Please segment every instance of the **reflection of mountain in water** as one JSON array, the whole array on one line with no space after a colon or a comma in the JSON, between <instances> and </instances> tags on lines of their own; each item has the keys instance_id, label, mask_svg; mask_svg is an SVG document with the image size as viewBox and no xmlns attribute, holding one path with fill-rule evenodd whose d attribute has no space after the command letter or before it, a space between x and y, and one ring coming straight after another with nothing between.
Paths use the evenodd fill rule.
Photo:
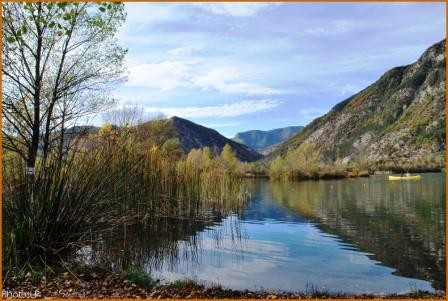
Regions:
<instances>
[{"instance_id":1,"label":"reflection of mountain in water","mask_svg":"<svg viewBox=\"0 0 448 301\"><path fill-rule=\"evenodd\" d=\"M445 226L445 204L444 175L423 175L422 180L414 183L392 183L380 177L364 179L278 183L261 180L249 180L252 201L243 205L229 202L223 203L221 208L201 209L201 214L181 219L151 217L146 222L126 227L119 233L111 233L110 237L105 237L102 244L97 247L98 260L118 269L129 266L140 266L152 271L169 271L184 273L194 270L194 266L212 265L221 259L225 261L230 256L236 255L241 256L242 263L246 255L254 259L257 253L246 244L251 242L251 237L245 240L245 227L259 227L259 225L248 225L254 223L272 227L276 222L296 224L312 222L322 231L340 239L340 248L366 252L373 259L386 266L396 269L395 275L431 281L434 289L445 290L445 244L444 240Z\"/></svg>"},{"instance_id":2,"label":"reflection of mountain in water","mask_svg":"<svg viewBox=\"0 0 448 301\"><path fill-rule=\"evenodd\" d=\"M373 254L371 258L397 270L396 275L425 279L432 282L434 289L445 290L445 244L444 240L445 230L445 202L444 176L438 175L425 175L420 183L415 182L391 183L383 178L379 178L333 181L276 183L262 186L271 188L275 202L316 223L321 230L328 233L337 235L345 241L356 244L362 251ZM266 195L268 191L261 192Z\"/></svg>"},{"instance_id":3,"label":"reflection of mountain in water","mask_svg":"<svg viewBox=\"0 0 448 301\"><path fill-rule=\"evenodd\" d=\"M263 181L255 181L249 185L251 185L252 197L251 201L244 210L241 216L242 219L248 222L261 222L268 219L282 222L303 223L309 220L299 215L295 212L291 212L289 208L283 206L279 206L278 203L266 200L272 200L273 196L271 190L266 190L267 182Z\"/></svg>"}]
</instances>

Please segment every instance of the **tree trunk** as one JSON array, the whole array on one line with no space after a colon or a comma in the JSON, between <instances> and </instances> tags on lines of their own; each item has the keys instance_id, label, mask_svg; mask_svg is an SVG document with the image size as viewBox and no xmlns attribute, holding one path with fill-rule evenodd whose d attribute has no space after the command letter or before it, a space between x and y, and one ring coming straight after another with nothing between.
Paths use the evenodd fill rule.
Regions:
<instances>
[{"instance_id":1,"label":"tree trunk","mask_svg":"<svg viewBox=\"0 0 448 301\"><path fill-rule=\"evenodd\" d=\"M37 45L36 58L35 71L34 94L34 111L32 131L32 135L31 144L29 148L29 152L27 162L27 167L34 168L38 152L40 133L40 109L41 104L40 101L41 87L42 83L40 70L41 66L40 67L42 52L42 33L41 28L38 22L36 22L37 32ZM38 3L38 11L37 18L40 18L42 11L42 3Z\"/></svg>"}]
</instances>

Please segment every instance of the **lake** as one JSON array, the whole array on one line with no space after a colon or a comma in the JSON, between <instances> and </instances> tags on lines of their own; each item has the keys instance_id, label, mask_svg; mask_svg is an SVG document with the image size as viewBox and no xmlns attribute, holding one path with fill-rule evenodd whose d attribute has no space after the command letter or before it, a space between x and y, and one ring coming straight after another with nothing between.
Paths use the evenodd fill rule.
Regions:
<instances>
[{"instance_id":1,"label":"lake","mask_svg":"<svg viewBox=\"0 0 448 301\"><path fill-rule=\"evenodd\" d=\"M126 230L123 250L126 255L119 258L123 263L142 266L155 277L167 281L189 278L211 285L220 283L224 288L237 289L312 292L316 290L332 293L404 293L412 290L445 291L445 173L440 173L422 174L421 180L407 181L388 181L387 176L336 180L288 182L274 182L262 179L245 181L245 189L250 198L242 207L223 213L208 214L206 218L199 220L160 218L145 226L133 226Z\"/></svg>"}]
</instances>

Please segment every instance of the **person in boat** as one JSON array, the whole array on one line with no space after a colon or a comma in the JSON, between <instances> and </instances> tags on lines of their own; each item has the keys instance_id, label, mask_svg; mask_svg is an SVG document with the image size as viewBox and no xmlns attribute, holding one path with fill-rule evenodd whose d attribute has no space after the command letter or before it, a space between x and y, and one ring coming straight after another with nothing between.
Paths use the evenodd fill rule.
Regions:
<instances>
[{"instance_id":1,"label":"person in boat","mask_svg":"<svg viewBox=\"0 0 448 301\"><path fill-rule=\"evenodd\" d=\"M401 177L408 177L412 175L408 172L410 171L405 172L407 173L403 173L403 170L401 173Z\"/></svg>"}]
</instances>

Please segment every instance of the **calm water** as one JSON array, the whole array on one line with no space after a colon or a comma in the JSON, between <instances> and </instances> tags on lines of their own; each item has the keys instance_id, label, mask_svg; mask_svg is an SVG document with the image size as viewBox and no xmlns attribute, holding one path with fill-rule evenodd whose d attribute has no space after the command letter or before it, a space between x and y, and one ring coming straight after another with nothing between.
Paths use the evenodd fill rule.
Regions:
<instances>
[{"instance_id":1,"label":"calm water","mask_svg":"<svg viewBox=\"0 0 448 301\"><path fill-rule=\"evenodd\" d=\"M362 293L399 293L417 289L433 291L445 289L445 174L438 174L423 174L421 181L390 181L384 176L356 179L278 183L261 180L247 180L247 190L251 195L251 199L242 210L225 215L220 215L201 221L162 219L144 227L135 227L127 231L124 261L130 264L143 266L155 276L167 281L178 279L191 278L210 284L218 283L227 288L256 290L260 289L309 292L313 289L325 290L331 292Z\"/></svg>"}]
</instances>

